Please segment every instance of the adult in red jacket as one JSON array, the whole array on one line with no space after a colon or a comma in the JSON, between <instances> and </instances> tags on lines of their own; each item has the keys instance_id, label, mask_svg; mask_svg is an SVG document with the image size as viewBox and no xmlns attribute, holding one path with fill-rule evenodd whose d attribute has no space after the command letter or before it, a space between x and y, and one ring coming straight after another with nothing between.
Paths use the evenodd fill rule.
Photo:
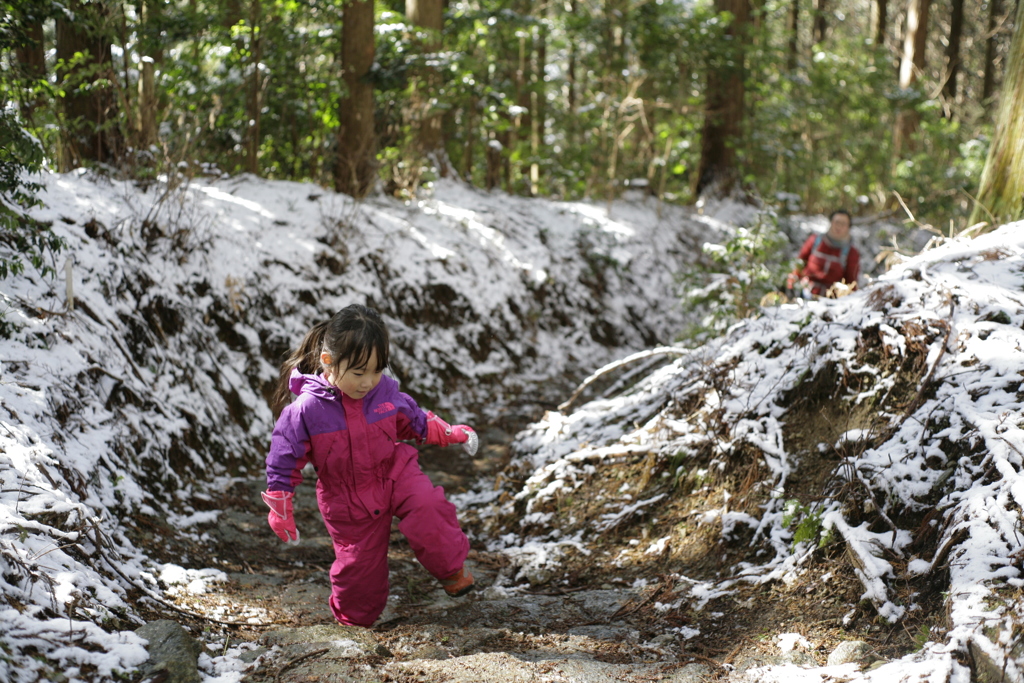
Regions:
<instances>
[{"instance_id":1,"label":"adult in red jacket","mask_svg":"<svg viewBox=\"0 0 1024 683\"><path fill-rule=\"evenodd\" d=\"M800 250L798 257L801 262L788 279L788 287L798 295L808 298L827 295L833 284L842 282L855 289L860 269L860 252L852 246L850 237L851 217L846 210L836 210L830 216L830 228L827 233L812 235L807 239Z\"/></svg>"}]
</instances>

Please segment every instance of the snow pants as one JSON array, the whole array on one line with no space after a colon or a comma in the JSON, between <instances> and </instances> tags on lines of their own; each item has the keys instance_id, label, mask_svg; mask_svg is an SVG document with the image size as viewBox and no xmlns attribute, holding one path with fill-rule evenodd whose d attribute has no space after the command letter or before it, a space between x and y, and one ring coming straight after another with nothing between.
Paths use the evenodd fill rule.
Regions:
<instances>
[{"instance_id":1,"label":"snow pants","mask_svg":"<svg viewBox=\"0 0 1024 683\"><path fill-rule=\"evenodd\" d=\"M469 550L469 543L458 522L454 505L445 498L442 487L435 487L419 467L416 449L406 444L399 444L396 449L397 466L395 474L382 482L391 507L363 517L356 513L365 512L356 504L351 515L324 514L324 519L333 543L336 557L330 572L332 588L330 607L337 621L346 625L371 626L384 610L389 593L388 566L387 560L392 516L400 519L399 530L406 536L418 560L430 574L439 579L450 577L462 567Z\"/></svg>"}]
</instances>

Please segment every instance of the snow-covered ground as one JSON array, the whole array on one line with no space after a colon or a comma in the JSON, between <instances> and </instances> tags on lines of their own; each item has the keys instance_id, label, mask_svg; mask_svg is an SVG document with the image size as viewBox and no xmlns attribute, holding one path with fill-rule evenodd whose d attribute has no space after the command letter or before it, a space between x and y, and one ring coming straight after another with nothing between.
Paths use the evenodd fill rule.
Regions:
<instances>
[{"instance_id":1,"label":"snow-covered ground","mask_svg":"<svg viewBox=\"0 0 1024 683\"><path fill-rule=\"evenodd\" d=\"M433 196L413 204L380 197L357 204L312 185L239 178L140 188L88 174L45 175L44 208L34 212L69 241L54 281L32 275L0 281L0 644L0 680L35 681L61 672L70 680L106 680L146 658L128 590L158 601L218 579L216 571L155 563L129 541L128 530L160 517L197 539L219 512L199 504L209 483L258 472L272 421L266 402L281 357L313 322L354 301L380 307L394 336L394 372L424 404L458 420L516 423L565 399L575 382L606 362L671 341L685 319L677 304L677 278L708 240L718 240L729 228L717 219L638 198L613 204L557 203L484 193L451 183L440 184ZM769 552L763 563L740 566L723 582L694 582L689 599L694 610L741 582L767 582L798 572L815 539L794 543L794 525L814 516L824 532L842 536L856 560L866 599L889 621L916 609L911 594L897 588L926 575L949 573L950 630L936 633L920 652L870 672L774 669L751 673L760 680L822 680L827 674L871 680L965 680L964 653L1000 669L1024 618L1019 600L1024 451L1020 416L1024 224L971 241L953 241L903 264L860 293L840 300L784 305L655 371L627 393L547 415L517 440L517 462L529 479L513 501L533 516L522 532L492 539L524 571L549 571L564 550L586 549L587 533L552 534L541 511L545 498L596 475L604 458L642 449L673 457L707 439L708 425L665 412L665 405L698 401L729 433L715 445L723 459L734 447L754 447L772 474L765 487L778 492L757 515L724 508L716 513L724 533L745 526ZM881 407L820 445L846 454L839 469L873 504L852 512L834 497L798 512L782 493L801 456L786 439L789 391L837 366L850 373L843 405ZM918 529L883 528L887 515L934 510L934 541L923 551L910 545ZM599 528L608 530L666 499L641 496L606 511ZM460 505L501 511L496 492L465 495ZM673 540L663 536L637 546L638 553L661 553ZM1007 680L1021 679L1021 658L1015 653L1006 664ZM64 258L70 258L74 309L67 306ZM709 381L717 367L729 381Z\"/></svg>"},{"instance_id":2,"label":"snow-covered ground","mask_svg":"<svg viewBox=\"0 0 1024 683\"><path fill-rule=\"evenodd\" d=\"M724 539L744 525L754 533L750 546L767 548L764 563L736 565L722 581L694 582L688 604L700 611L711 592L720 595L738 585L795 578L822 538L841 536L865 593L880 617L893 625L918 608L913 587L949 575L944 592L949 628L933 627L920 651L866 673L785 666L747 672L747 680L817 681L840 675L844 680L966 682L971 674L961 662L970 659L985 680L1023 680L1024 664L1018 637L1024 622L1024 560L1024 423L1021 419L1024 397L1024 221L974 239L953 239L897 266L865 290L842 299L788 304L736 325L723 339L681 355L621 396L592 401L572 411L553 411L518 437L515 463L528 479L506 504L465 501L493 517L521 507L528 531L492 540L493 549L505 548L526 574L557 560L566 547L585 547L603 531L600 524L581 529L557 527L551 501L598 478L605 461L648 452L682 467L725 468L730 457L754 447L770 474L760 515L730 510L726 491L724 508L704 513L704 521L720 522ZM787 479L809 460L827 452L835 454L834 482L823 499L801 508L786 487ZM606 506L605 530L641 510L658 517L667 496L640 493ZM820 377L836 421L817 424L818 438L802 445L787 440L787 434L805 440L812 416L795 408L813 396ZM670 536L643 543L636 552L658 552L677 538ZM697 461L697 454L711 450L711 461ZM801 539L795 534L800 527L814 531ZM698 406L681 416L679 406Z\"/></svg>"},{"instance_id":3,"label":"snow-covered ground","mask_svg":"<svg viewBox=\"0 0 1024 683\"><path fill-rule=\"evenodd\" d=\"M188 534L196 524L215 520L218 512L195 508L204 487L217 477L258 473L272 424L266 399L276 379L278 362L312 324L350 302L368 303L382 310L392 332L394 372L423 404L458 420L521 424L524 416L562 399L575 378L620 355L669 340L681 324L675 277L723 225L685 210L641 200L604 204L548 202L484 193L453 183L440 185L433 197L414 203L379 197L359 203L310 185L244 177L141 187L84 172L42 177L44 206L33 213L68 241L51 280L32 272L0 282L0 570L0 680L28 680L63 670L70 679L103 677L136 666L146 654L131 630L139 621L125 595L129 588L162 600L161 572L125 536L126 527L161 517Z\"/></svg>"}]
</instances>

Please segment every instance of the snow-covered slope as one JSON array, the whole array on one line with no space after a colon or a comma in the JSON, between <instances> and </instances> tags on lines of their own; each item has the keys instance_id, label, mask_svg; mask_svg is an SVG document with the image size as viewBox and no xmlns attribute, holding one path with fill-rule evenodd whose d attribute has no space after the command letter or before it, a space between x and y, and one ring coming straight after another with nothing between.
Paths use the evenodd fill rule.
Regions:
<instances>
[{"instance_id":1,"label":"snow-covered slope","mask_svg":"<svg viewBox=\"0 0 1024 683\"><path fill-rule=\"evenodd\" d=\"M647 518L679 519L680 509L720 528L721 545L760 559L735 563L720 580L696 581L681 608L701 609L711 595L722 596L740 585L792 579L820 545L841 539L867 599L885 622L896 624L921 607L916 601L924 593L944 594L944 610L920 651L864 674L841 671L845 680L967 680L970 674L960 662L973 661L975 674L988 680L1022 680L1024 663L1019 637L1024 620L1024 531L1021 513L1024 508L1024 222L972 240L953 240L901 264L864 291L838 300L790 303L735 326L725 338L676 359L620 395L593 401L573 411L550 412L518 437L511 481L519 480L505 503L475 504L482 517L512 521L512 533L495 537L491 547L504 548L517 561L522 579L539 570L546 581L563 554L576 548L588 553L603 536ZM645 541L624 557L667 553L686 542L670 523L667 537ZM762 671L751 680L822 680L828 671ZM685 506L690 491L720 507L692 512ZM624 485L614 474L631 461L638 479ZM760 481L734 477L736 472L759 472Z\"/></svg>"},{"instance_id":2,"label":"snow-covered slope","mask_svg":"<svg viewBox=\"0 0 1024 683\"><path fill-rule=\"evenodd\" d=\"M158 571L124 533L150 519L165 518L181 530L215 519L217 513L196 508L204 482L233 474L256 473L272 426L266 399L276 380L278 363L312 323L355 301L380 308L392 331L394 369L407 391L456 419L518 422L536 406L559 401L573 381L609 359L669 339L682 321L675 294L676 277L718 227L681 209L635 201L604 205L535 201L442 184L432 198L412 204L379 197L359 204L311 185L243 178L141 188L85 173L44 176L43 208L35 212L69 242L52 281L30 274L0 282L0 530L0 680L36 680L60 672L71 678L106 679L146 657L131 629L136 621L126 590L159 596ZM64 258L70 258L74 308L67 309Z\"/></svg>"}]
</instances>

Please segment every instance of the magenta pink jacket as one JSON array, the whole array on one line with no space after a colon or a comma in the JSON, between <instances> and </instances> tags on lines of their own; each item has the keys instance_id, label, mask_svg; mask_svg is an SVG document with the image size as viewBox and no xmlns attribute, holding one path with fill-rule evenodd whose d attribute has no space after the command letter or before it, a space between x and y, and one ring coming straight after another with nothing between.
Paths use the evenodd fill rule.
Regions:
<instances>
[{"instance_id":1,"label":"magenta pink jacket","mask_svg":"<svg viewBox=\"0 0 1024 683\"><path fill-rule=\"evenodd\" d=\"M290 377L289 388L299 397L284 409L275 426L266 464L268 490L291 491L303 479L299 473L307 461L312 463L318 474L317 495L324 518L356 518L383 514L390 504L384 484L386 479L394 479L395 470L405 466L404 460L396 463L396 442L400 439L423 439L426 434L426 414L410 396L399 391L399 384L385 375L376 387L362 399L352 399L330 384L320 375L304 375L295 370Z\"/></svg>"}]
</instances>

